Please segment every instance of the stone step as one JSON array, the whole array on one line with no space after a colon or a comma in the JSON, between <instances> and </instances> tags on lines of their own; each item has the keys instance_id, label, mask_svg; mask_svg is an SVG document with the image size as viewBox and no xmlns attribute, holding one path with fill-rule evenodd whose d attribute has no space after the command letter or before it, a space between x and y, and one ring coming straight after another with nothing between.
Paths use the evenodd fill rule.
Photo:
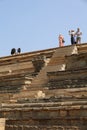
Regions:
<instances>
[{"instance_id":1,"label":"stone step","mask_svg":"<svg viewBox=\"0 0 87 130\"><path fill-rule=\"evenodd\" d=\"M54 57L63 56L64 58L65 55L69 56L67 55L77 54L78 53L77 48L77 46L75 45L71 45L69 46L65 46L61 48L58 48L55 52L53 56Z\"/></svg>"},{"instance_id":2,"label":"stone step","mask_svg":"<svg viewBox=\"0 0 87 130\"><path fill-rule=\"evenodd\" d=\"M55 96L53 97L58 96L67 96L65 95L70 96L75 96L79 97L80 95L85 96L87 95L87 87L83 88L75 88L71 89L73 88L61 89L57 89L49 90L49 89L44 92L47 97L50 97Z\"/></svg>"},{"instance_id":3,"label":"stone step","mask_svg":"<svg viewBox=\"0 0 87 130\"><path fill-rule=\"evenodd\" d=\"M45 78L42 78L38 79L40 78L35 79L33 83L31 84L37 83L35 84L39 83L43 83L44 81L48 81L48 78L43 77Z\"/></svg>"},{"instance_id":4,"label":"stone step","mask_svg":"<svg viewBox=\"0 0 87 130\"><path fill-rule=\"evenodd\" d=\"M5 93L1 94L0 92L0 103L10 102L9 101L11 97L13 95L9 93Z\"/></svg>"},{"instance_id":5,"label":"stone step","mask_svg":"<svg viewBox=\"0 0 87 130\"><path fill-rule=\"evenodd\" d=\"M68 101L72 102L79 101L77 102L81 101L86 101L87 100L87 96L86 95L84 96L80 95L77 97L78 96L74 97L76 96L70 96L64 95L66 96L63 95L61 96L54 97L46 98L38 98L40 99L36 98L31 98L33 99L26 97L28 98L21 98L16 101L19 103L45 103L49 102L47 103L54 102L62 102L60 103L64 102L68 102ZM86 103L87 102L85 102L85 103Z\"/></svg>"},{"instance_id":6,"label":"stone step","mask_svg":"<svg viewBox=\"0 0 87 130\"><path fill-rule=\"evenodd\" d=\"M29 71L29 67L31 72L32 68L34 71L34 68L32 64L32 62L27 63L29 62L26 63L19 63L13 64L6 66L7 65L0 66L0 74L2 72L6 72L4 71L8 72L7 71L11 73L14 71L18 70L18 71L22 69L23 70L24 69L28 69Z\"/></svg>"},{"instance_id":7,"label":"stone step","mask_svg":"<svg viewBox=\"0 0 87 130\"><path fill-rule=\"evenodd\" d=\"M15 94L14 94L12 98L11 96L11 100L19 99L23 98L27 99L25 98L32 98L32 99L36 97L37 98L43 98L58 97L66 97L67 96L72 97L73 100L74 96L76 98L83 97L84 99L87 95L87 87L85 88L81 88L77 89L79 88L68 89L70 88L66 89L60 89L56 90L58 89L50 90L47 88L40 88L42 87L38 88L36 91L36 88L28 90L22 91L21 93Z\"/></svg>"},{"instance_id":8,"label":"stone step","mask_svg":"<svg viewBox=\"0 0 87 130\"><path fill-rule=\"evenodd\" d=\"M62 81L64 80L59 81L55 80L54 81L50 81L47 83L47 87L50 89L59 89L68 88L72 88L73 89L74 88L78 88L87 87L87 80L83 79L84 80L71 80L67 81L69 80Z\"/></svg>"},{"instance_id":9,"label":"stone step","mask_svg":"<svg viewBox=\"0 0 87 130\"><path fill-rule=\"evenodd\" d=\"M87 44L83 43L85 44L81 44L77 45L78 53L86 53L87 51Z\"/></svg>"},{"instance_id":10,"label":"stone step","mask_svg":"<svg viewBox=\"0 0 87 130\"><path fill-rule=\"evenodd\" d=\"M85 118L86 116L87 118L87 114L86 112L85 114L83 110L87 110L87 100L79 101L81 100L77 101L79 100L75 101L77 100L67 101L67 100L63 102L64 101L53 102L47 101L49 102L43 102L43 101L42 99L41 102L37 102L23 103L2 103L1 105L1 109L9 111L7 110L10 110L16 111L17 110L26 111L26 107L28 111L31 110L33 110L33 113L35 110L35 114L37 109L37 111L39 110L43 110L41 111L46 110L50 110L50 111L53 110L60 110L61 107L61 110L65 110L64 108L66 108L66 110L75 110L77 109L77 111L80 110L82 111ZM35 118L33 119L37 118L33 115L31 115ZM36 99L36 101L40 101L40 100ZM70 118L68 117L70 116L66 117L66 118ZM31 117L30 115L27 116ZM76 117L76 115L73 116ZM9 118L12 119L13 119L13 118ZM82 106L83 104L83 108ZM47 112L49 112L47 111L45 111ZM16 114L15 112L14 114ZM11 117L11 115L9 116ZM60 117L59 115L58 117ZM18 119L17 117L16 119ZM72 119L72 116L71 117Z\"/></svg>"},{"instance_id":11,"label":"stone step","mask_svg":"<svg viewBox=\"0 0 87 130\"><path fill-rule=\"evenodd\" d=\"M86 130L87 126L87 125L79 125L81 126L76 125L72 125L72 126L68 124L69 125L64 125L60 124L62 125L56 125L58 124L54 125L50 124L51 125L47 125L43 123L43 125L35 125L37 124L33 125L34 124L30 125L13 125L15 124L11 125L6 125L6 130L81 130L79 129L84 130ZM45 121L46 121L46 120L45 119Z\"/></svg>"}]
</instances>

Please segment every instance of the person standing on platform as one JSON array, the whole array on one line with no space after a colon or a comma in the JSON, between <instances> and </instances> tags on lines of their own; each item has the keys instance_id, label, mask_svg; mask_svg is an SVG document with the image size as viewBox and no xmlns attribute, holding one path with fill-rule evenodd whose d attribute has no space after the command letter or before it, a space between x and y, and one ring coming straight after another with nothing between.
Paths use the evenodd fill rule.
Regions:
<instances>
[{"instance_id":1,"label":"person standing on platform","mask_svg":"<svg viewBox=\"0 0 87 130\"><path fill-rule=\"evenodd\" d=\"M65 46L64 45L64 41L65 43L63 35L59 34L58 41L59 39L59 47Z\"/></svg>"},{"instance_id":2,"label":"person standing on platform","mask_svg":"<svg viewBox=\"0 0 87 130\"><path fill-rule=\"evenodd\" d=\"M70 33L69 34L71 37L71 42L72 46L74 44L76 44L75 37L75 32L76 31L72 30L68 32Z\"/></svg>"},{"instance_id":3,"label":"person standing on platform","mask_svg":"<svg viewBox=\"0 0 87 130\"><path fill-rule=\"evenodd\" d=\"M81 43L81 38L82 32L80 32L80 28L77 28L76 35L75 33L76 37L76 43L79 44Z\"/></svg>"},{"instance_id":4,"label":"person standing on platform","mask_svg":"<svg viewBox=\"0 0 87 130\"><path fill-rule=\"evenodd\" d=\"M18 54L22 53L21 52L21 48L18 48L17 51Z\"/></svg>"},{"instance_id":5,"label":"person standing on platform","mask_svg":"<svg viewBox=\"0 0 87 130\"><path fill-rule=\"evenodd\" d=\"M16 50L17 49L13 48L11 50L11 55L15 55L16 54Z\"/></svg>"}]
</instances>

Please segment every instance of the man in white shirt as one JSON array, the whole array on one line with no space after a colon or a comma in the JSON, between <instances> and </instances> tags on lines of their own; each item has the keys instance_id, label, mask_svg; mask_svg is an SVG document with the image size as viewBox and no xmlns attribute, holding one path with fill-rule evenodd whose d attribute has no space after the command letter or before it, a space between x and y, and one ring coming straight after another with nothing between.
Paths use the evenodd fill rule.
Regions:
<instances>
[{"instance_id":1,"label":"man in white shirt","mask_svg":"<svg viewBox=\"0 0 87 130\"><path fill-rule=\"evenodd\" d=\"M81 38L82 32L80 32L80 28L77 28L76 35L75 33L76 37L76 42L77 44L81 43Z\"/></svg>"}]
</instances>

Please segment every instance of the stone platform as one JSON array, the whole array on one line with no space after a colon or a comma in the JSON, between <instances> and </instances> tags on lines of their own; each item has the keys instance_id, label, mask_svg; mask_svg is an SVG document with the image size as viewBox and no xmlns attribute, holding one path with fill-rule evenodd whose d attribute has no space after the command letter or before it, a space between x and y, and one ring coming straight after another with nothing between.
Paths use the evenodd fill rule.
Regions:
<instances>
[{"instance_id":1,"label":"stone platform","mask_svg":"<svg viewBox=\"0 0 87 130\"><path fill-rule=\"evenodd\" d=\"M19 54L12 56L1 57L0 60L0 129L3 130L87 130L87 57L87 43L82 44L66 46L37 51L26 53Z\"/></svg>"}]
</instances>

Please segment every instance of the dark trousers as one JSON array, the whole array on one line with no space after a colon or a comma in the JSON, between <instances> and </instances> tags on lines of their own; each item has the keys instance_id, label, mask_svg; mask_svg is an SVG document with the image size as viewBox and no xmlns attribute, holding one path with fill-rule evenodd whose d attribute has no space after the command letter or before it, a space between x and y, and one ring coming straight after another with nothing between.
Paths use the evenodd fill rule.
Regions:
<instances>
[{"instance_id":1,"label":"dark trousers","mask_svg":"<svg viewBox=\"0 0 87 130\"><path fill-rule=\"evenodd\" d=\"M71 44L75 44L75 42L76 44L75 39L73 35L71 38Z\"/></svg>"}]
</instances>

